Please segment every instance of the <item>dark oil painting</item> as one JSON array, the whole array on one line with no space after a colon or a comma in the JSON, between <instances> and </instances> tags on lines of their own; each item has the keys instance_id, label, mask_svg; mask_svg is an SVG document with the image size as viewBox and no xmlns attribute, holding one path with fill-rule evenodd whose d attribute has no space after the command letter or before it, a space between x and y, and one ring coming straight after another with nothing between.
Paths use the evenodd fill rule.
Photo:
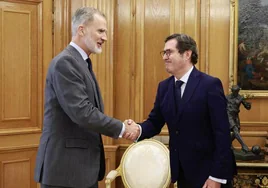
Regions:
<instances>
[{"instance_id":1,"label":"dark oil painting","mask_svg":"<svg viewBox=\"0 0 268 188\"><path fill-rule=\"evenodd\" d=\"M239 3L238 8L238 43L237 58L238 56L237 65L237 84L244 90L268 90L268 0L238 0Z\"/></svg>"}]
</instances>

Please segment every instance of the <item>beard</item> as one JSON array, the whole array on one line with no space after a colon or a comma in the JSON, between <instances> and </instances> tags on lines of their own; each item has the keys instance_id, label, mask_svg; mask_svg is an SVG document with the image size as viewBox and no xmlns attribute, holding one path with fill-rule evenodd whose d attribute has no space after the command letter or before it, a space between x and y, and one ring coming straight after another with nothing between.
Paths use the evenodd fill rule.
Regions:
<instances>
[{"instance_id":1,"label":"beard","mask_svg":"<svg viewBox=\"0 0 268 188\"><path fill-rule=\"evenodd\" d=\"M100 47L99 49L98 47L96 43L95 43L91 37L87 37L84 42L86 46L90 52L96 54L100 54L102 52L102 48Z\"/></svg>"}]
</instances>

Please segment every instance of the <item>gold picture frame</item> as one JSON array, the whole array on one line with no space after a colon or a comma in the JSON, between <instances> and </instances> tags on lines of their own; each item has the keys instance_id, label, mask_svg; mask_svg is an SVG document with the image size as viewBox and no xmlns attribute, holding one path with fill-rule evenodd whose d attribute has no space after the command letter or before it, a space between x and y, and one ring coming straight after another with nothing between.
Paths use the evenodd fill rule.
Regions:
<instances>
[{"instance_id":1,"label":"gold picture frame","mask_svg":"<svg viewBox=\"0 0 268 188\"><path fill-rule=\"evenodd\" d=\"M264 98L268 97L268 80L266 76L268 73L268 63L267 59L260 63L265 63L265 76L261 77L263 73L257 73L251 69L247 69L252 71L254 78L246 80L247 82L242 83L251 83L250 87L243 87L241 83L247 73L243 67L244 74L240 72L242 72L241 63L238 58L242 57L237 54L241 52L240 48L246 49L244 45L244 41L238 41L240 36L239 36L239 27L238 29L239 21L239 2L244 0L230 0L230 40L229 63L229 89L234 85L239 85L243 89L239 92L243 95L249 96L253 96L259 98L265 97ZM252 62L247 59L244 62L245 67L253 66ZM267 41L265 39L265 46ZM267 32L265 27L264 31ZM262 42L258 42L259 45ZM255 73L257 75L255 79ZM246 58L249 56L248 53ZM268 45L264 47L268 47ZM267 1L263 0L261 1ZM266 34L265 32L265 38ZM268 57L268 52L267 55Z\"/></svg>"}]
</instances>

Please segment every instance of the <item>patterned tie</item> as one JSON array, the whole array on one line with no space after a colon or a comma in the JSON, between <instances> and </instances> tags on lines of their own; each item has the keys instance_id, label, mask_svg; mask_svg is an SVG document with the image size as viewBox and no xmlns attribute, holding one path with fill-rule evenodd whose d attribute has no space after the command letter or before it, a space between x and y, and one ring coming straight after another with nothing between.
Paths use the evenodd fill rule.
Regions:
<instances>
[{"instance_id":1,"label":"patterned tie","mask_svg":"<svg viewBox=\"0 0 268 188\"><path fill-rule=\"evenodd\" d=\"M176 105L177 111L179 106L180 105L181 97L181 87L184 82L180 80L177 80L175 86L175 93Z\"/></svg>"},{"instance_id":2,"label":"patterned tie","mask_svg":"<svg viewBox=\"0 0 268 188\"><path fill-rule=\"evenodd\" d=\"M100 96L99 88L95 75L92 69L92 64L90 58L87 58L86 61L88 64L88 68L91 75L94 81L96 86L97 94L99 96L97 96L100 102L100 98L99 94Z\"/></svg>"},{"instance_id":3,"label":"patterned tie","mask_svg":"<svg viewBox=\"0 0 268 188\"><path fill-rule=\"evenodd\" d=\"M92 69L92 63L89 57L88 59L87 57L86 61L88 64L88 68L96 84L96 78L94 73Z\"/></svg>"},{"instance_id":4,"label":"patterned tie","mask_svg":"<svg viewBox=\"0 0 268 188\"><path fill-rule=\"evenodd\" d=\"M102 138L100 133L99 135L100 139L100 144L101 142L100 147L101 152L100 155L101 155L100 158L100 168L98 176L98 179L99 181L103 179L105 174L105 160L103 144ZM98 99L100 100L99 91L99 89L97 81L94 73L92 69L92 63L90 59L91 58L87 58L86 61L88 64L88 68L95 83L97 88Z\"/></svg>"},{"instance_id":5,"label":"patterned tie","mask_svg":"<svg viewBox=\"0 0 268 188\"><path fill-rule=\"evenodd\" d=\"M92 69L92 66L91 59L89 58L87 58L86 61L88 64L88 68L91 72Z\"/></svg>"}]
</instances>

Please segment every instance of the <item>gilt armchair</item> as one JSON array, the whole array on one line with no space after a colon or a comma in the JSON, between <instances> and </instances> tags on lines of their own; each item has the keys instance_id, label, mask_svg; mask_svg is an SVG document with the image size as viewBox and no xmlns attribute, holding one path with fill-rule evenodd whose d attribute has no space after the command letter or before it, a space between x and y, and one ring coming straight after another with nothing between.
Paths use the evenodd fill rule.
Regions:
<instances>
[{"instance_id":1,"label":"gilt armchair","mask_svg":"<svg viewBox=\"0 0 268 188\"><path fill-rule=\"evenodd\" d=\"M115 170L110 171L107 175L105 180L106 188L111 188L111 183L116 177L121 176L124 186L128 188L165 188L169 186L170 182L170 173L169 152L168 148L162 143L154 139L148 139L131 144L124 153L121 160L119 167Z\"/></svg>"}]
</instances>

